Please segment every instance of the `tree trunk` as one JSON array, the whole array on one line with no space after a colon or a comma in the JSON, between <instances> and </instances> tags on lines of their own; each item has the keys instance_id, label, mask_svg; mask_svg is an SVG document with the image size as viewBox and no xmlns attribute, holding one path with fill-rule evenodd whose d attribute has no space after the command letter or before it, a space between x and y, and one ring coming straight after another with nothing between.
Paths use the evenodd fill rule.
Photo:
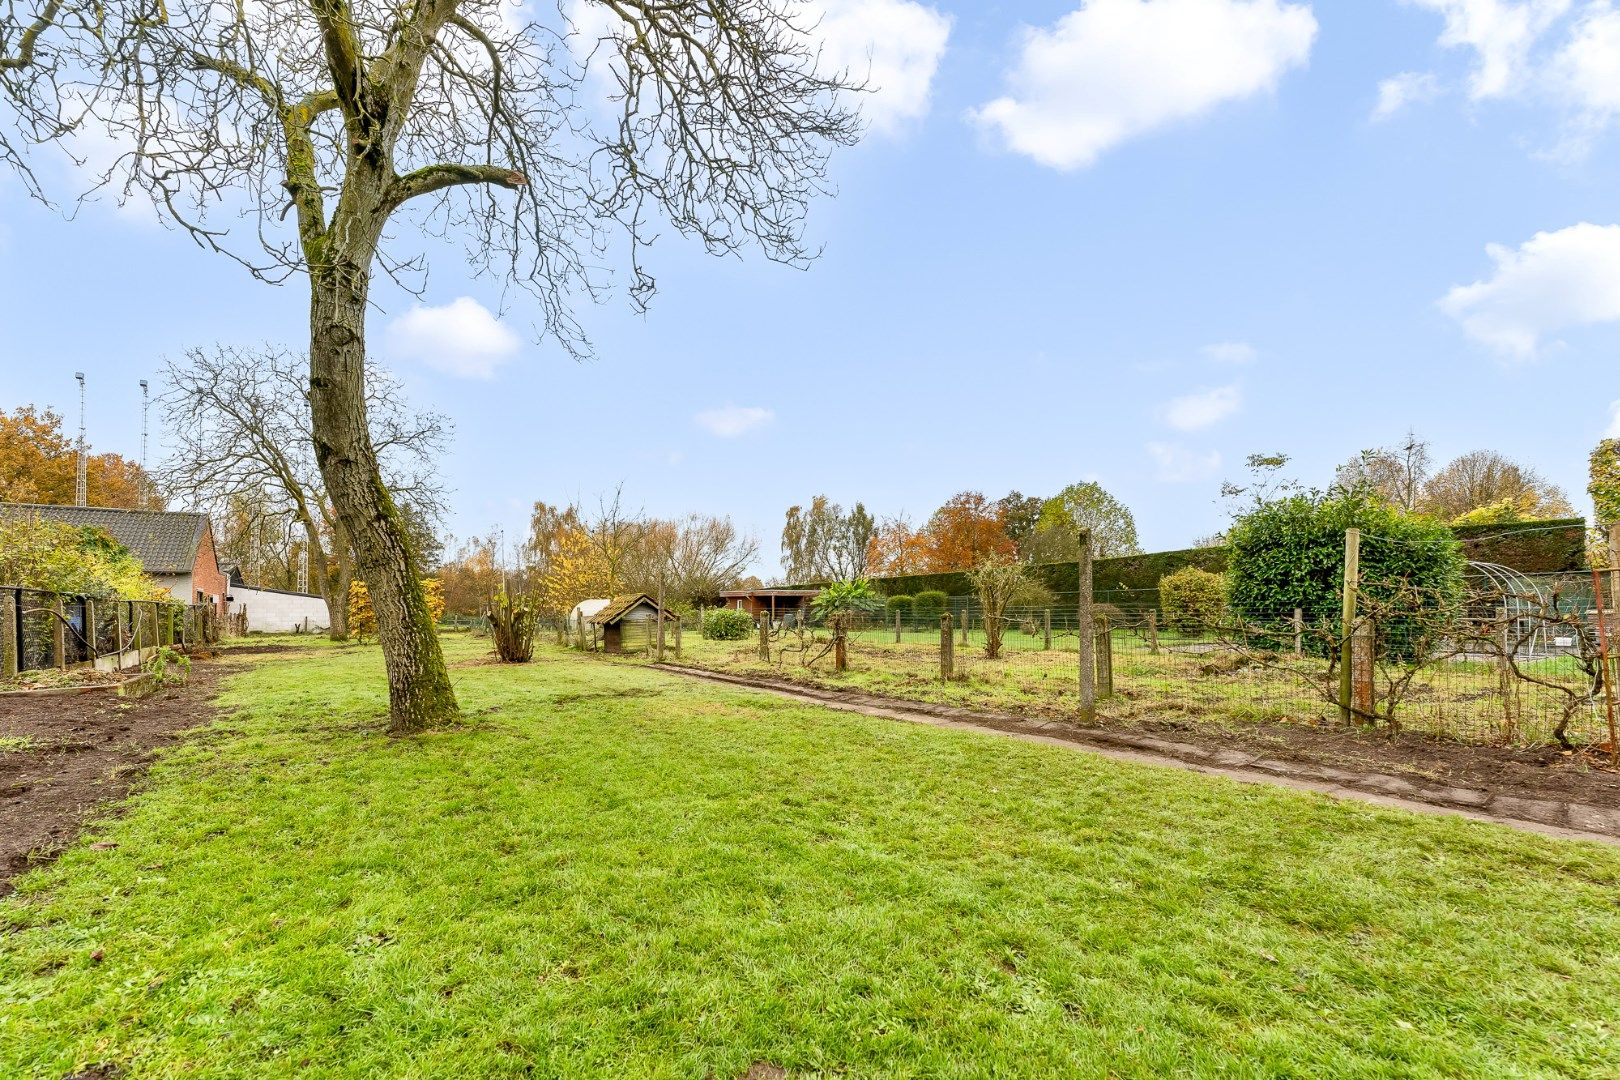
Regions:
<instances>
[{"instance_id":1,"label":"tree trunk","mask_svg":"<svg viewBox=\"0 0 1620 1080\"><path fill-rule=\"evenodd\" d=\"M356 572L367 583L385 661L390 698L390 733L415 733L453 720L459 712L406 529L394 500L382 482L368 426L365 403L365 320L370 269L380 222L368 228L367 215L340 210L330 234L326 260L312 260L310 379L315 455L343 532L352 544Z\"/></svg>"}]
</instances>

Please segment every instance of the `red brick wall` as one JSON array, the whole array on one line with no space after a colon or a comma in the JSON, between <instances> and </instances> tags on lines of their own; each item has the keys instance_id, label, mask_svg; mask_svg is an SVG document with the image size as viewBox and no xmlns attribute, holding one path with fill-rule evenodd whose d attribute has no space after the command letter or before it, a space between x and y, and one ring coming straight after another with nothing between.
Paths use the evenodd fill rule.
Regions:
<instances>
[{"instance_id":1,"label":"red brick wall","mask_svg":"<svg viewBox=\"0 0 1620 1080\"><path fill-rule=\"evenodd\" d=\"M212 535L211 527L205 527L202 540L199 545L192 573L193 601L197 592L216 598L218 610L223 614L228 612L228 605L225 598L229 590L228 578L219 568Z\"/></svg>"}]
</instances>

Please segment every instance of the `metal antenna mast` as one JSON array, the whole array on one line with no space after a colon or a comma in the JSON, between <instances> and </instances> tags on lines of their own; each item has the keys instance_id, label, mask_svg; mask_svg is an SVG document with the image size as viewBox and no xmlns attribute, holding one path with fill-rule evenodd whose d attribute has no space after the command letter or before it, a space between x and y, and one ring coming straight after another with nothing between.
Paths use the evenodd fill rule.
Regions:
<instances>
[{"instance_id":1,"label":"metal antenna mast","mask_svg":"<svg viewBox=\"0 0 1620 1080\"><path fill-rule=\"evenodd\" d=\"M85 415L85 376L83 372L76 372L75 377L79 385L80 408L79 413L79 428L77 450L77 462L75 504L80 507L87 506L87 449Z\"/></svg>"},{"instance_id":2,"label":"metal antenna mast","mask_svg":"<svg viewBox=\"0 0 1620 1080\"><path fill-rule=\"evenodd\" d=\"M143 474L147 467L148 427L149 388L147 380L143 379L138 381L143 397L140 464Z\"/></svg>"}]
</instances>

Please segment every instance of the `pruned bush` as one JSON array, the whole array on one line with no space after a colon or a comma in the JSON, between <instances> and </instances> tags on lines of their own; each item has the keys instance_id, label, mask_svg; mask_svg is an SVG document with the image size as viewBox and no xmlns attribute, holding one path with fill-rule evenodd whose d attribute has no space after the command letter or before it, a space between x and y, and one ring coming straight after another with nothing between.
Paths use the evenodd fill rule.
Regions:
<instances>
[{"instance_id":1,"label":"pruned bush","mask_svg":"<svg viewBox=\"0 0 1620 1080\"><path fill-rule=\"evenodd\" d=\"M1443 632L1462 600L1466 560L1450 528L1433 518L1411 514L1357 492L1304 493L1262 505L1236 521L1230 530L1227 596L1230 609L1250 623L1283 625L1297 607L1307 622L1337 626L1341 604L1346 528L1361 529L1360 586L1363 610L1380 612L1381 638L1389 642L1416 643ZM1390 646L1392 652L1410 652L1416 645Z\"/></svg>"},{"instance_id":2,"label":"pruned bush","mask_svg":"<svg viewBox=\"0 0 1620 1080\"><path fill-rule=\"evenodd\" d=\"M923 590L914 595L912 599L912 607L913 617L920 623L937 622L945 610L949 599L945 592L937 590Z\"/></svg>"},{"instance_id":3,"label":"pruned bush","mask_svg":"<svg viewBox=\"0 0 1620 1080\"><path fill-rule=\"evenodd\" d=\"M887 597L885 603L886 611L891 618L897 616L909 622L913 618L914 604L914 597L907 595L900 594Z\"/></svg>"},{"instance_id":4,"label":"pruned bush","mask_svg":"<svg viewBox=\"0 0 1620 1080\"><path fill-rule=\"evenodd\" d=\"M1189 566L1165 576L1159 582L1159 596L1168 628L1180 632L1191 632L1218 622L1225 610L1225 576Z\"/></svg>"},{"instance_id":5,"label":"pruned bush","mask_svg":"<svg viewBox=\"0 0 1620 1080\"><path fill-rule=\"evenodd\" d=\"M702 629L704 638L715 640L744 640L753 633L755 626L753 617L746 611L730 608L719 608L708 612L703 619Z\"/></svg>"}]
</instances>

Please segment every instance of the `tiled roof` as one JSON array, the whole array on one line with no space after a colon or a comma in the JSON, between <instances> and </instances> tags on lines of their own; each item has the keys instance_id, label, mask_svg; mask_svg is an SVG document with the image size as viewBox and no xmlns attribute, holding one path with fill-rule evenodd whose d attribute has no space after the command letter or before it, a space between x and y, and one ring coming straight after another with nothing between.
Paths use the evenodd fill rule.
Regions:
<instances>
[{"instance_id":1,"label":"tiled roof","mask_svg":"<svg viewBox=\"0 0 1620 1080\"><path fill-rule=\"evenodd\" d=\"M104 530L134 555L148 573L182 574L191 572L208 523L207 515L200 513L31 504L0 503L0 517L36 516L76 526L88 526Z\"/></svg>"}]
</instances>

